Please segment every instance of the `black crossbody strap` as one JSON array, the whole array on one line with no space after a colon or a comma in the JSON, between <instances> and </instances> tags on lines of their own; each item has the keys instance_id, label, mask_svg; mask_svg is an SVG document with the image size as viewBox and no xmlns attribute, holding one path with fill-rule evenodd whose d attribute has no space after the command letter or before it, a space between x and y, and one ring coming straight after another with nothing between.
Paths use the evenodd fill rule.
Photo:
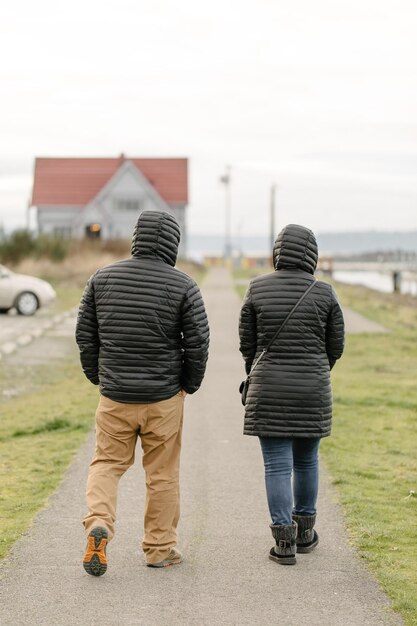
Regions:
<instances>
[{"instance_id":1,"label":"black crossbody strap","mask_svg":"<svg viewBox=\"0 0 417 626\"><path fill-rule=\"evenodd\" d=\"M293 315L301 303L312 289L316 283L316 279L314 279L307 289L303 293L286 317L267 345L253 364L250 371L248 376L250 376L260 361L269 349L283 329L286 324Z\"/></svg>"}]
</instances>

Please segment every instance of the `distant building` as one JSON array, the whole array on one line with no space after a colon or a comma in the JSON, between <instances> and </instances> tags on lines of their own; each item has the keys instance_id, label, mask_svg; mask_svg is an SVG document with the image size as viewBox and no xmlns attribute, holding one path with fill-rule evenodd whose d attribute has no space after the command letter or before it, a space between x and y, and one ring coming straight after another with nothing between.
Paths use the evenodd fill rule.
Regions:
<instances>
[{"instance_id":1,"label":"distant building","mask_svg":"<svg viewBox=\"0 0 417 626\"><path fill-rule=\"evenodd\" d=\"M36 158L35 163L34 180L31 206L36 207L39 233L48 233L77 238L90 237L106 239L130 239L139 214L144 210L167 211L175 216L179 222L182 234L179 255L184 258L186 250L186 208L188 201L188 161L184 158L128 158L122 155L118 158Z\"/></svg>"}]
</instances>

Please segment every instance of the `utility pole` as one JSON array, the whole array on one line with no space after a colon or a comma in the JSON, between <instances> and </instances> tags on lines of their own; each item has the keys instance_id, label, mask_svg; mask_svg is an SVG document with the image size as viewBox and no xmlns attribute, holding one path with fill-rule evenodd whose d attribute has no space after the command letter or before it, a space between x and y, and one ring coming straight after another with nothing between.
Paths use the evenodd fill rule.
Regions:
<instances>
[{"instance_id":1,"label":"utility pole","mask_svg":"<svg viewBox=\"0 0 417 626\"><path fill-rule=\"evenodd\" d=\"M276 188L276 184L272 184L270 192L270 251L272 255L273 248L275 241L276 236L275 227L275 210Z\"/></svg>"},{"instance_id":2,"label":"utility pole","mask_svg":"<svg viewBox=\"0 0 417 626\"><path fill-rule=\"evenodd\" d=\"M232 250L231 239L231 191L230 187L231 179L231 166L227 165L225 170L225 174L220 177L220 181L225 187L225 234L224 257L226 260L230 259Z\"/></svg>"}]
</instances>

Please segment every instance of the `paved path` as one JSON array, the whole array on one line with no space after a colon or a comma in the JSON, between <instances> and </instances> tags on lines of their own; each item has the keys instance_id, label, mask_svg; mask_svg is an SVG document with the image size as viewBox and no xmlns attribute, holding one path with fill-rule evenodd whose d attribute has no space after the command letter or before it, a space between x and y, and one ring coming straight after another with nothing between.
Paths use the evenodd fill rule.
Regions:
<instances>
[{"instance_id":1,"label":"paved path","mask_svg":"<svg viewBox=\"0 0 417 626\"><path fill-rule=\"evenodd\" d=\"M371 333L385 333L390 332L385 327L378 323L365 317L357 312L347 307L343 307L343 312L345 321L346 331L348 334Z\"/></svg>"},{"instance_id":2,"label":"paved path","mask_svg":"<svg viewBox=\"0 0 417 626\"><path fill-rule=\"evenodd\" d=\"M11 555L0 569L0 623L4 626L79 626L99 625L104 626L226 625L335 626L378 626L403 623L388 611L386 599L347 543L341 514L326 476L322 474L318 528L322 541L314 553L299 556L297 566L284 568L268 560L267 553L272 544L263 481L261 454L256 438L242 436L242 409L236 389L243 375L243 367L237 348L237 317L240 304L227 272L219 269L211 271L203 287L212 329L211 352L206 380L200 392L186 400L186 422L182 463L182 493L181 546L187 559L182 565L161 571L144 567L139 549L144 492L142 470L135 466L121 481L117 535L109 550L110 565L105 577L96 579L84 573L81 563L85 542L80 520L84 512L84 489L88 462L92 453L92 436L80 452L50 504L38 517L28 534L14 548Z\"/></svg>"}]
</instances>

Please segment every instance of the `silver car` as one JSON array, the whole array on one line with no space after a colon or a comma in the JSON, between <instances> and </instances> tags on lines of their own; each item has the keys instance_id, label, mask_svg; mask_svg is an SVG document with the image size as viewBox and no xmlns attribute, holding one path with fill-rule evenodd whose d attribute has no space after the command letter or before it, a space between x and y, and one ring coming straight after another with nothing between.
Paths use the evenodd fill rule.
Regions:
<instances>
[{"instance_id":1,"label":"silver car","mask_svg":"<svg viewBox=\"0 0 417 626\"><path fill-rule=\"evenodd\" d=\"M15 273L0 264L0 312L5 313L14 306L20 315L33 315L39 307L52 303L56 296L55 292L51 285L45 281L35 277Z\"/></svg>"}]
</instances>

